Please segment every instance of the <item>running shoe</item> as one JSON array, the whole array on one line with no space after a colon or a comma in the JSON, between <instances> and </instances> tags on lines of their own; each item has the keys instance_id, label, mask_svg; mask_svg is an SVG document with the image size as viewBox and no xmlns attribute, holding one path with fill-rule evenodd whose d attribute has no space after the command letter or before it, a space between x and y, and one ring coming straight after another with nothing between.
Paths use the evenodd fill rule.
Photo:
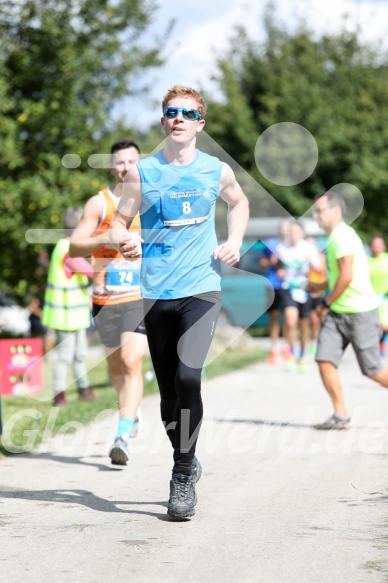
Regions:
<instances>
[{"instance_id":1,"label":"running shoe","mask_svg":"<svg viewBox=\"0 0 388 583\"><path fill-rule=\"evenodd\" d=\"M267 360L267 364L272 365L274 366L279 364L280 362L280 357L279 350L275 349L272 349L269 355Z\"/></svg>"},{"instance_id":2,"label":"running shoe","mask_svg":"<svg viewBox=\"0 0 388 583\"><path fill-rule=\"evenodd\" d=\"M129 454L127 442L121 437L116 438L112 447L109 453L109 456L113 465L122 465L122 466L126 465L129 458Z\"/></svg>"},{"instance_id":3,"label":"running shoe","mask_svg":"<svg viewBox=\"0 0 388 583\"><path fill-rule=\"evenodd\" d=\"M134 438L142 431L143 425L143 420L141 412L140 407L139 407L130 436L130 438Z\"/></svg>"},{"instance_id":4,"label":"running shoe","mask_svg":"<svg viewBox=\"0 0 388 583\"><path fill-rule=\"evenodd\" d=\"M327 420L320 424L316 424L312 426L318 430L348 430L350 427L350 422L351 418L349 417L345 419L339 416L334 413L334 414L330 416Z\"/></svg>"},{"instance_id":5,"label":"running shoe","mask_svg":"<svg viewBox=\"0 0 388 583\"><path fill-rule=\"evenodd\" d=\"M287 359L285 365L285 370L288 371L292 371L296 369L296 364L295 359L293 355L290 355Z\"/></svg>"},{"instance_id":6,"label":"running shoe","mask_svg":"<svg viewBox=\"0 0 388 583\"><path fill-rule=\"evenodd\" d=\"M307 364L306 360L304 358L300 358L298 362L298 368L300 372L307 372L308 367Z\"/></svg>"},{"instance_id":7,"label":"running shoe","mask_svg":"<svg viewBox=\"0 0 388 583\"><path fill-rule=\"evenodd\" d=\"M288 360L291 355L292 357L292 352L290 347L287 343L286 345L282 346L281 351L281 355L284 360Z\"/></svg>"},{"instance_id":8,"label":"running shoe","mask_svg":"<svg viewBox=\"0 0 388 583\"><path fill-rule=\"evenodd\" d=\"M195 490L195 483L191 475L177 474L172 479L170 482L170 497L168 503L168 509L167 513L170 518L174 520L183 520L192 517L195 513L195 506L197 502L197 498Z\"/></svg>"},{"instance_id":9,"label":"running shoe","mask_svg":"<svg viewBox=\"0 0 388 583\"><path fill-rule=\"evenodd\" d=\"M194 458L195 464L192 469L191 477L194 483L197 483L199 480L201 476L202 472L202 467L198 459L196 458Z\"/></svg>"}]
</instances>

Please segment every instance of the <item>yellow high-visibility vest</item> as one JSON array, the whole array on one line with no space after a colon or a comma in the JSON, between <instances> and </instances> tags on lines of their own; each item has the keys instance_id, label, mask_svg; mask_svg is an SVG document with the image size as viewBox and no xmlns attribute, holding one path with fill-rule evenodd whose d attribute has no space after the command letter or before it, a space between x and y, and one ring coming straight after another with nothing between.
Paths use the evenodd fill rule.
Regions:
<instances>
[{"instance_id":1,"label":"yellow high-visibility vest","mask_svg":"<svg viewBox=\"0 0 388 583\"><path fill-rule=\"evenodd\" d=\"M67 278L64 268L64 259L69 250L70 240L66 239L60 239L54 249L51 257L45 294L42 321L44 325L56 330L73 331L90 327L90 298L88 292L89 280L87 276L79 273L73 273L72 278Z\"/></svg>"}]
</instances>

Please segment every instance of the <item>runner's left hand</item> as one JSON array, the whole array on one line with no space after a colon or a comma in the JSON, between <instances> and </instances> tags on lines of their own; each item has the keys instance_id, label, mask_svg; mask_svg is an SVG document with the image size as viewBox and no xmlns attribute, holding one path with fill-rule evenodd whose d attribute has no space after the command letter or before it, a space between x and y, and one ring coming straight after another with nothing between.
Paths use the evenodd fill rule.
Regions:
<instances>
[{"instance_id":1,"label":"runner's left hand","mask_svg":"<svg viewBox=\"0 0 388 583\"><path fill-rule=\"evenodd\" d=\"M139 237L129 234L121 239L119 243L119 250L123 257L127 259L138 259L142 257L140 243L145 241Z\"/></svg>"},{"instance_id":2,"label":"runner's left hand","mask_svg":"<svg viewBox=\"0 0 388 583\"><path fill-rule=\"evenodd\" d=\"M213 253L214 259L219 259L227 265L233 265L240 261L240 254L239 247L227 241L221 245L217 246Z\"/></svg>"},{"instance_id":3,"label":"runner's left hand","mask_svg":"<svg viewBox=\"0 0 388 583\"><path fill-rule=\"evenodd\" d=\"M322 305L318 305L316 309L316 312L321 322L323 322L326 316L329 311L329 309Z\"/></svg>"}]
</instances>

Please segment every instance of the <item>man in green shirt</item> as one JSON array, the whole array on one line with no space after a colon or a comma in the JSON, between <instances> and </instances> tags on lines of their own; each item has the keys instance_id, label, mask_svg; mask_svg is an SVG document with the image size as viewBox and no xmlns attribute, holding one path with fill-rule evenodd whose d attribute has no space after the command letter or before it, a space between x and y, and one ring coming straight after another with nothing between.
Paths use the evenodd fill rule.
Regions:
<instances>
[{"instance_id":1,"label":"man in green shirt","mask_svg":"<svg viewBox=\"0 0 388 583\"><path fill-rule=\"evenodd\" d=\"M386 347L388 343L388 268L388 255L386 252L386 247L383 237L376 236L371 239L370 245L371 255L368 259L371 281L373 287L380 300L379 306L380 324L380 352L381 356L385 356L386 352Z\"/></svg>"},{"instance_id":2,"label":"man in green shirt","mask_svg":"<svg viewBox=\"0 0 388 583\"><path fill-rule=\"evenodd\" d=\"M316 358L322 380L334 406L334 414L324 422L314 426L317 430L348 429L350 419L344 401L342 387L337 368L343 353L349 343L353 346L362 374L388 388L388 368L383 368L379 352L379 325L378 298L372 286L370 278L368 260L361 240L354 230L344 222L345 203L342 197L335 192L331 191L316 198L314 213L318 223L329 236L327 254L328 281L321 284L309 284L309 292L329 289L329 293L317 308L322 324L319 336Z\"/></svg>"}]
</instances>

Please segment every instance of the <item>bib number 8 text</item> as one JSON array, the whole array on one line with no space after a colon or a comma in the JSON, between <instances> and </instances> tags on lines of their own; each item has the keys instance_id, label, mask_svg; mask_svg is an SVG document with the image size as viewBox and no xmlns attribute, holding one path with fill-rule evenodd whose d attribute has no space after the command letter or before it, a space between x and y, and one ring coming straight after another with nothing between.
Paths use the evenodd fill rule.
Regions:
<instances>
[{"instance_id":1,"label":"bib number 8 text","mask_svg":"<svg viewBox=\"0 0 388 583\"><path fill-rule=\"evenodd\" d=\"M186 214L190 214L191 212L191 203L187 201L182 203L183 213Z\"/></svg>"}]
</instances>

